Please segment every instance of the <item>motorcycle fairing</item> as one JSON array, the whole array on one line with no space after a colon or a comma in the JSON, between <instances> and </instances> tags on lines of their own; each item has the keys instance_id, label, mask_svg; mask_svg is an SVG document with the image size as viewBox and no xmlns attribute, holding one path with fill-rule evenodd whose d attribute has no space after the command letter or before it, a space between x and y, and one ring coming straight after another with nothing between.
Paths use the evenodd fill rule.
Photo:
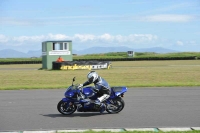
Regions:
<instances>
[{"instance_id":1,"label":"motorcycle fairing","mask_svg":"<svg viewBox=\"0 0 200 133\"><path fill-rule=\"evenodd\" d=\"M87 86L89 87L84 87L82 90L82 92L86 97L87 98L93 99L96 98L95 96L96 92L94 91L94 87L92 86ZM94 97L95 98L93 98L93 97Z\"/></svg>"},{"instance_id":2,"label":"motorcycle fairing","mask_svg":"<svg viewBox=\"0 0 200 133\"><path fill-rule=\"evenodd\" d=\"M74 100L67 98L63 98L62 101L67 102L74 102Z\"/></svg>"},{"instance_id":3,"label":"motorcycle fairing","mask_svg":"<svg viewBox=\"0 0 200 133\"><path fill-rule=\"evenodd\" d=\"M78 91L71 86L66 90L65 95L66 98L76 99L78 94Z\"/></svg>"},{"instance_id":4,"label":"motorcycle fairing","mask_svg":"<svg viewBox=\"0 0 200 133\"><path fill-rule=\"evenodd\" d=\"M121 87L111 87L111 92L112 90L111 95L111 97L119 96L126 92L127 91L127 87L123 86Z\"/></svg>"}]
</instances>

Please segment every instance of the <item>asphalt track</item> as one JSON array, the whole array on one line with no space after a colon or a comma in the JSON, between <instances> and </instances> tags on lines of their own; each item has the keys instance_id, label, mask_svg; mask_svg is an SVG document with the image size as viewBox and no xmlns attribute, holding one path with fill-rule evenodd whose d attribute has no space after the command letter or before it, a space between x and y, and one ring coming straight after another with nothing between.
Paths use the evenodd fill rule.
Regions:
<instances>
[{"instance_id":1,"label":"asphalt track","mask_svg":"<svg viewBox=\"0 0 200 133\"><path fill-rule=\"evenodd\" d=\"M63 96L65 89L45 90L10 90L0 91L0 131L13 131L36 130L55 130L78 129L105 128L132 128L165 127L200 127L200 87L166 87L164 88L129 88L128 92L125 95L124 100L126 104L124 110L117 114L109 114L106 112L101 115L98 113L80 113L76 112L72 115L68 116L64 116L59 113L56 108L57 104Z\"/></svg>"}]
</instances>

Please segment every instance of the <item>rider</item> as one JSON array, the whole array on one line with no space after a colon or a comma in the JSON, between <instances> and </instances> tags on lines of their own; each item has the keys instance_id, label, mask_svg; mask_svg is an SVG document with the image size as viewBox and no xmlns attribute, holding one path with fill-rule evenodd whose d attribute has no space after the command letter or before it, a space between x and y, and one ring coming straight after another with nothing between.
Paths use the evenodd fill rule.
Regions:
<instances>
[{"instance_id":1,"label":"rider","mask_svg":"<svg viewBox=\"0 0 200 133\"><path fill-rule=\"evenodd\" d=\"M95 100L95 104L101 107L100 113L101 111L101 114L104 110L105 112L105 105L101 103L110 97L110 93L111 93L110 87L107 81L101 77L94 71L90 71L87 76L87 80L88 79L84 84L80 84L79 87L80 88L84 86L88 85L92 83L94 83L96 91L97 89L98 91L98 92L101 96L96 99L98 100Z\"/></svg>"}]
</instances>

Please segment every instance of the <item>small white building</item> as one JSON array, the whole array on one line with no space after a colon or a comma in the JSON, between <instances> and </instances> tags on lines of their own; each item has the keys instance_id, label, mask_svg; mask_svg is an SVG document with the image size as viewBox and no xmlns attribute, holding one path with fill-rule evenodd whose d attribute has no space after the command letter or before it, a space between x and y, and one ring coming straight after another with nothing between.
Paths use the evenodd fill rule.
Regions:
<instances>
[{"instance_id":1,"label":"small white building","mask_svg":"<svg viewBox=\"0 0 200 133\"><path fill-rule=\"evenodd\" d=\"M128 57L134 57L134 51L127 51Z\"/></svg>"}]
</instances>

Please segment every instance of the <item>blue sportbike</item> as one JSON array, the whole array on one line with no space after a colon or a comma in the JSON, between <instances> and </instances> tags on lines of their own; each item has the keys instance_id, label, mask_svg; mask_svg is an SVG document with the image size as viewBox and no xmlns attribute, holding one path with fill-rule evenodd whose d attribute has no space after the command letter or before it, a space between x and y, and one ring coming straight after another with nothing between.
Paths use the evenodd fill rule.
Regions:
<instances>
[{"instance_id":1,"label":"blue sportbike","mask_svg":"<svg viewBox=\"0 0 200 133\"><path fill-rule=\"evenodd\" d=\"M57 108L60 113L64 115L69 115L74 113L75 111L80 112L100 112L101 108L102 107L97 105L96 106L95 101L100 95L97 90L93 86L89 86L81 88L78 88L79 84L74 85L75 78L74 76L71 87L70 85L65 92L65 98L64 98L57 104ZM124 86L120 87L111 87L111 94L109 98L101 104L104 104L108 113L118 113L124 109L125 103L123 99L122 98L127 90L127 87Z\"/></svg>"}]
</instances>

